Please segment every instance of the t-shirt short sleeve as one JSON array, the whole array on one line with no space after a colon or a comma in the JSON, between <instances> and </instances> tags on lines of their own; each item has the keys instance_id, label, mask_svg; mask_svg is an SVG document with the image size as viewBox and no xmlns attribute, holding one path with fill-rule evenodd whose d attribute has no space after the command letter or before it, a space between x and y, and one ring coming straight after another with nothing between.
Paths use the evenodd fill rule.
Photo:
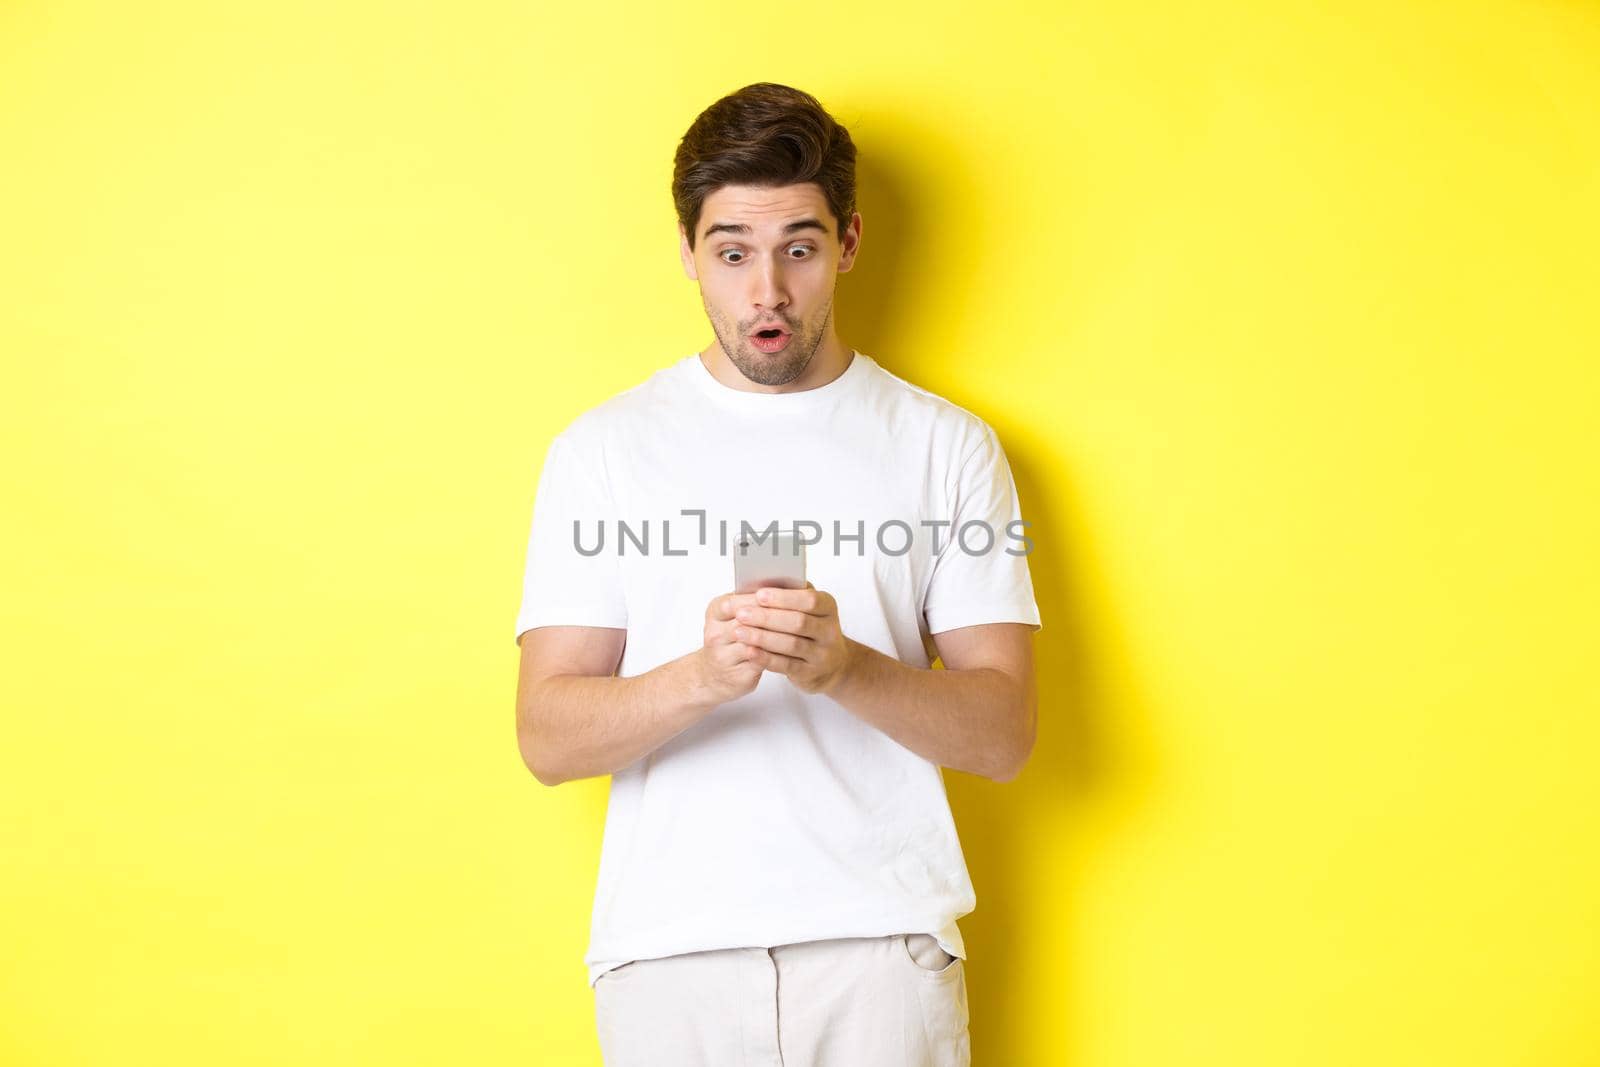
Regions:
<instances>
[{"instance_id":1,"label":"t-shirt short sleeve","mask_svg":"<svg viewBox=\"0 0 1600 1067\"><path fill-rule=\"evenodd\" d=\"M945 529L930 576L923 609L930 634L966 626L1007 622L1029 624L1035 632L1042 627L1033 591L1027 553L1035 542L1030 537L1025 543L1018 496L1007 459L992 428L985 425L982 437L959 471L951 526Z\"/></svg>"},{"instance_id":2,"label":"t-shirt short sleeve","mask_svg":"<svg viewBox=\"0 0 1600 1067\"><path fill-rule=\"evenodd\" d=\"M561 433L549 445L536 491L526 555L522 597L516 621L516 639L529 629L550 624L626 628L627 616L619 563L614 549L601 537L602 527L614 527L614 510L601 463L591 450Z\"/></svg>"}]
</instances>

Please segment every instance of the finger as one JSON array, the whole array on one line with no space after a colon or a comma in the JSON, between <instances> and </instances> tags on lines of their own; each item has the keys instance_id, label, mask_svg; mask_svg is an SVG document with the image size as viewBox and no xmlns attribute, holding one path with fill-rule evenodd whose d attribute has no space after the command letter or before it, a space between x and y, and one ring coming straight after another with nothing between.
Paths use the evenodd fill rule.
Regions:
<instances>
[{"instance_id":1,"label":"finger","mask_svg":"<svg viewBox=\"0 0 1600 1067\"><path fill-rule=\"evenodd\" d=\"M742 625L749 625L739 620L732 620L726 621L712 620L705 625L705 644L718 646L738 643L735 631Z\"/></svg>"},{"instance_id":2,"label":"finger","mask_svg":"<svg viewBox=\"0 0 1600 1067\"><path fill-rule=\"evenodd\" d=\"M742 607L755 604L755 595L751 593L734 593L723 596L712 602L710 608L711 618L718 621L730 621L734 619L737 611Z\"/></svg>"},{"instance_id":3,"label":"finger","mask_svg":"<svg viewBox=\"0 0 1600 1067\"><path fill-rule=\"evenodd\" d=\"M735 631L740 624L732 621L725 622L713 621L707 627L708 634L707 643L717 645L735 644L738 640L735 635Z\"/></svg>"},{"instance_id":4,"label":"finger","mask_svg":"<svg viewBox=\"0 0 1600 1067\"><path fill-rule=\"evenodd\" d=\"M803 666L802 661L789 656L752 646L745 646L750 648L751 656L751 662L759 663L764 669L787 675Z\"/></svg>"},{"instance_id":5,"label":"finger","mask_svg":"<svg viewBox=\"0 0 1600 1067\"><path fill-rule=\"evenodd\" d=\"M809 646L815 644L810 639L790 634L741 625L733 631L736 640L793 658L805 658L809 653Z\"/></svg>"},{"instance_id":6,"label":"finger","mask_svg":"<svg viewBox=\"0 0 1600 1067\"><path fill-rule=\"evenodd\" d=\"M786 609L765 608L750 606L739 609L736 615L736 623L765 629L790 633L805 637L816 637L814 630L816 624L814 617L798 611Z\"/></svg>"},{"instance_id":7,"label":"finger","mask_svg":"<svg viewBox=\"0 0 1600 1067\"><path fill-rule=\"evenodd\" d=\"M766 587L756 591L757 604L800 611L813 615L822 615L829 612L820 608L826 597L826 603L831 605L832 599L828 594L817 591L808 582L806 589L786 589L778 587Z\"/></svg>"}]
</instances>

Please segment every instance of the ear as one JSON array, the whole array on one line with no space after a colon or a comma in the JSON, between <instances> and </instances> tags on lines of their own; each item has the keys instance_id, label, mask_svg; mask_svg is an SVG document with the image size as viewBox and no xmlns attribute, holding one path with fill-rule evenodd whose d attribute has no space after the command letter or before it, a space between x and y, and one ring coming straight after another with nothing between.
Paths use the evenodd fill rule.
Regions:
<instances>
[{"instance_id":1,"label":"ear","mask_svg":"<svg viewBox=\"0 0 1600 1067\"><path fill-rule=\"evenodd\" d=\"M860 239L862 227L862 217L858 211L852 215L850 224L846 228L841 244L841 255L838 268L839 273L848 272L852 267L860 245Z\"/></svg>"},{"instance_id":2,"label":"ear","mask_svg":"<svg viewBox=\"0 0 1600 1067\"><path fill-rule=\"evenodd\" d=\"M680 257L686 276L693 280L697 280L697 276L693 253L689 247L686 229L680 221L678 228L680 239Z\"/></svg>"}]
</instances>

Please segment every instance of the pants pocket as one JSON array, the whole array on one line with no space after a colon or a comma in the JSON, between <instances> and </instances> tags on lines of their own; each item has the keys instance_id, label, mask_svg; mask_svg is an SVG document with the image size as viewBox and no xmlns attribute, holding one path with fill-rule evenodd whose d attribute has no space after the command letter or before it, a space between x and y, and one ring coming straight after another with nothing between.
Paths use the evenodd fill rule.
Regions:
<instances>
[{"instance_id":1,"label":"pants pocket","mask_svg":"<svg viewBox=\"0 0 1600 1067\"><path fill-rule=\"evenodd\" d=\"M929 976L952 977L962 961L944 950L933 935L921 932L900 935L897 939L901 953L916 969Z\"/></svg>"},{"instance_id":2,"label":"pants pocket","mask_svg":"<svg viewBox=\"0 0 1600 1067\"><path fill-rule=\"evenodd\" d=\"M969 1009L963 960L943 950L931 934L912 933L893 938L891 945L898 968L908 976L921 1010L932 1055L930 1062L938 1067L970 1067Z\"/></svg>"}]
</instances>

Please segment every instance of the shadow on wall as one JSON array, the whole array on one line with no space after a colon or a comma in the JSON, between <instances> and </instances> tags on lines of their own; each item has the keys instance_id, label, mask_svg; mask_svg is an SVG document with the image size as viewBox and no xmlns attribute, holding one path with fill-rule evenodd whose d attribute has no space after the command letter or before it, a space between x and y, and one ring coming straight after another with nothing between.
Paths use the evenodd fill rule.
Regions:
<instances>
[{"instance_id":1,"label":"shadow on wall","mask_svg":"<svg viewBox=\"0 0 1600 1067\"><path fill-rule=\"evenodd\" d=\"M1130 784L1110 787L1115 776L1131 777L1099 731L1112 698L1092 668L1107 657L1092 654L1090 644L1117 645L1102 604L1092 633L1087 625L1082 576L1090 573L1089 548L1070 539L1088 528L1074 501L1066 470L1043 471L1033 457L1010 443L1005 412L982 410L956 387L935 390L993 425L1007 451L1033 546L1028 559L1043 626L1034 639L1039 688L1039 731L1031 759L1020 778L1003 784L946 769L944 777L979 906L960 923L967 946L973 1061L977 1063L1032 1063L1041 1051L1030 1039L1043 1024L1062 1038L1052 1065L1073 1063L1071 1035L1080 1031L1067 1006L1079 1002L1069 983L1076 970L1065 932L1077 925L1063 914L1075 905L1073 870L1094 860L1072 847L1073 817L1114 791L1125 805ZM923 385L913 353L896 350L895 339L906 335L900 323L917 315L919 283L932 269L975 273L984 269L981 254L940 257L937 268L920 262L910 270L904 257L922 247L968 248L974 219L954 218L919 201L913 190L928 187L880 146L864 148L858 165L858 208L863 218L861 254L851 272L840 277L836 296L839 336L908 381ZM974 376L1007 370L1004 356L984 353L971 365ZM1121 689L1115 696L1119 718L1138 714L1138 696ZM1054 867L1040 871L1034 841L1053 842ZM1024 1006L1044 1002L1057 1006L1048 1020L1023 1018ZM1044 975L1054 988L1028 991L1020 985L1031 975ZM972 291L959 277L941 280L940 291ZM1034 912L1013 905L1020 896L1033 903ZM951 175L941 172L940 184L948 190Z\"/></svg>"}]
</instances>

